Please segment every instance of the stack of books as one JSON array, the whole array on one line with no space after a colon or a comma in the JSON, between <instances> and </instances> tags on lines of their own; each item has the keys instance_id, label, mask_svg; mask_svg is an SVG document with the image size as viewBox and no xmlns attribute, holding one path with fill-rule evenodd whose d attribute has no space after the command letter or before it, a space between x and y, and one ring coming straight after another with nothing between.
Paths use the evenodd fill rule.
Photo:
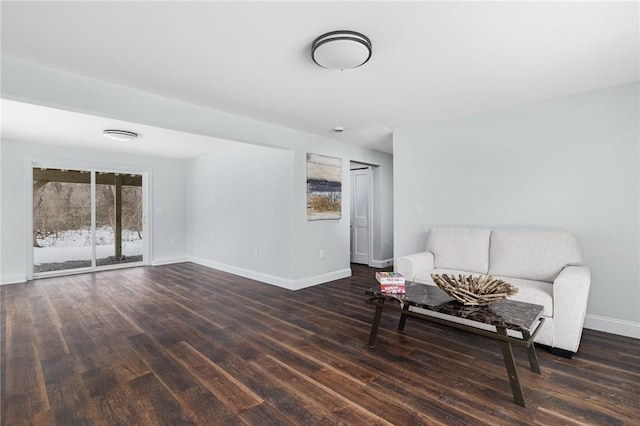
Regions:
<instances>
[{"instance_id":1,"label":"stack of books","mask_svg":"<svg viewBox=\"0 0 640 426\"><path fill-rule=\"evenodd\" d=\"M380 288L381 292L388 293L399 293L403 294L407 292L406 291L405 278L400 273L394 272L376 272L376 279L380 284Z\"/></svg>"}]
</instances>

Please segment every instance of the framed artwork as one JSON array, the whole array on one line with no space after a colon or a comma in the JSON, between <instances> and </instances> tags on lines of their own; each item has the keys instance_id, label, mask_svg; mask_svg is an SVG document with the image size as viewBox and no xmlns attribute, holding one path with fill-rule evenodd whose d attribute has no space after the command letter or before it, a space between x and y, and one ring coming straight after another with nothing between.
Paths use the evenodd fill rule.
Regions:
<instances>
[{"instance_id":1,"label":"framed artwork","mask_svg":"<svg viewBox=\"0 0 640 426\"><path fill-rule=\"evenodd\" d=\"M330 220L341 219L341 197L342 159L317 154L307 153L306 159L307 163L307 220Z\"/></svg>"}]
</instances>

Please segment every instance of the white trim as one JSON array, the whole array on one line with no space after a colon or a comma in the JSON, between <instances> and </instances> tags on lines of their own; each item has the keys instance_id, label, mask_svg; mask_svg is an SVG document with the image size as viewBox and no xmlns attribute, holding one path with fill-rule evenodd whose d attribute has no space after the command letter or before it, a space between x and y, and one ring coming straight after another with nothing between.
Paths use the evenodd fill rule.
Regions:
<instances>
[{"instance_id":1,"label":"white trim","mask_svg":"<svg viewBox=\"0 0 640 426\"><path fill-rule=\"evenodd\" d=\"M182 263L192 261L189 257L182 257L180 258L168 258L156 260L153 260L151 263L152 266L157 266L173 264ZM197 263L199 262L195 262L193 263Z\"/></svg>"},{"instance_id":2,"label":"white trim","mask_svg":"<svg viewBox=\"0 0 640 426\"><path fill-rule=\"evenodd\" d=\"M58 270L41 272L37 273L33 273L29 280L33 280L47 278L62 276L80 274L94 272L94 269L90 266L86 267L74 268L70 269Z\"/></svg>"},{"instance_id":3,"label":"white trim","mask_svg":"<svg viewBox=\"0 0 640 426\"><path fill-rule=\"evenodd\" d=\"M27 277L25 276L15 276L11 277L8 277L4 278L0 284L1 285L5 285L23 283L27 281Z\"/></svg>"},{"instance_id":4,"label":"white trim","mask_svg":"<svg viewBox=\"0 0 640 426\"><path fill-rule=\"evenodd\" d=\"M279 277L238 267L197 257L190 257L188 261L204 266L225 272L274 285L280 287L293 290L295 287L295 282L292 280Z\"/></svg>"},{"instance_id":5,"label":"white trim","mask_svg":"<svg viewBox=\"0 0 640 426\"><path fill-rule=\"evenodd\" d=\"M112 270L116 269L120 269L134 267L146 266L149 264L143 261L137 262L129 262L111 264L101 265L96 267L96 269L87 272L99 272Z\"/></svg>"},{"instance_id":6,"label":"white trim","mask_svg":"<svg viewBox=\"0 0 640 426\"><path fill-rule=\"evenodd\" d=\"M143 263L146 265L151 265L153 254L153 206L152 190L151 186L153 179L153 167L147 167L142 175L143 207L142 211L143 231Z\"/></svg>"},{"instance_id":7,"label":"white trim","mask_svg":"<svg viewBox=\"0 0 640 426\"><path fill-rule=\"evenodd\" d=\"M394 260L395 259L391 258L390 259L380 260L372 260L370 265L369 266L377 268L382 268L386 267L391 266L394 264Z\"/></svg>"},{"instance_id":8,"label":"white trim","mask_svg":"<svg viewBox=\"0 0 640 426\"><path fill-rule=\"evenodd\" d=\"M584 328L630 337L640 339L640 323L595 315L587 314L585 318Z\"/></svg>"},{"instance_id":9,"label":"white trim","mask_svg":"<svg viewBox=\"0 0 640 426\"><path fill-rule=\"evenodd\" d=\"M319 284L351 276L351 269L340 270L327 273L298 280L287 279L260 272L250 270L197 257L190 257L188 261L204 266L225 272L273 285L290 290L297 290Z\"/></svg>"},{"instance_id":10,"label":"white trim","mask_svg":"<svg viewBox=\"0 0 640 426\"><path fill-rule=\"evenodd\" d=\"M91 270L95 270L97 265L97 250L96 227L97 204L96 195L96 187L97 183L96 174L96 170L90 170L90 220L91 242ZM115 230L111 229L113 230L115 236ZM115 243L115 238L114 239L114 245Z\"/></svg>"},{"instance_id":11,"label":"white trim","mask_svg":"<svg viewBox=\"0 0 640 426\"><path fill-rule=\"evenodd\" d=\"M48 271L34 274L32 279L43 279L61 276L65 276L89 273L99 272L112 270L146 266L145 262L139 261L141 262L129 262L113 264L101 265L96 268L88 267L62 270Z\"/></svg>"},{"instance_id":12,"label":"white trim","mask_svg":"<svg viewBox=\"0 0 640 426\"><path fill-rule=\"evenodd\" d=\"M367 193L367 229L368 233L367 238L367 242L368 246L367 251L367 266L373 266L373 222L373 200L374 195L373 184L373 166L369 165L365 167L355 168L351 169L351 165L354 163L365 165L364 163L359 163L355 161L351 160L349 164L350 168L349 167L350 210L349 214L350 222L349 232L350 252L349 261L353 263L353 253L354 247L351 246L353 242L352 235L351 220L353 219L351 216L355 208L355 197L356 193L355 188L356 187L353 172L364 171L368 180L367 185L368 190Z\"/></svg>"},{"instance_id":13,"label":"white trim","mask_svg":"<svg viewBox=\"0 0 640 426\"><path fill-rule=\"evenodd\" d=\"M2 234L2 227L3 229L2 220L2 199L3 201L2 192L2 180L4 179L2 176L2 137L0 137L0 234ZM0 285L2 285L2 242L0 239Z\"/></svg>"},{"instance_id":14,"label":"white trim","mask_svg":"<svg viewBox=\"0 0 640 426\"><path fill-rule=\"evenodd\" d=\"M369 182L368 183L368 195L367 193L368 201L368 243L368 265L372 266L374 262L373 255L373 230L374 226L373 211L374 196L373 185L374 181L373 176L373 170L372 166L368 166L366 170Z\"/></svg>"},{"instance_id":15,"label":"white trim","mask_svg":"<svg viewBox=\"0 0 640 426\"><path fill-rule=\"evenodd\" d=\"M33 221L33 169L36 162L31 158L25 158L24 163L25 165L24 170L25 178L24 176L25 185L24 189L25 199L25 220L24 227L27 231L26 240L26 267L25 276L27 280L32 279L34 274L33 257L33 230L34 226Z\"/></svg>"},{"instance_id":16,"label":"white trim","mask_svg":"<svg viewBox=\"0 0 640 426\"><path fill-rule=\"evenodd\" d=\"M297 290L308 287L344 278L350 277L352 274L351 268L346 269L338 270L323 274L309 277L295 281L295 287L291 290Z\"/></svg>"}]
</instances>

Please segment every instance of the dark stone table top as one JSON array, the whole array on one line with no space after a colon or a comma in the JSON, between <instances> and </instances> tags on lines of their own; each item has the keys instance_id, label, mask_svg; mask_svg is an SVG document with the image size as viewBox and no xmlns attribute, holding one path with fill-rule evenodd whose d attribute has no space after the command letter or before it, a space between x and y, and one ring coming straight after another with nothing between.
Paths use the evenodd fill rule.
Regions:
<instances>
[{"instance_id":1,"label":"dark stone table top","mask_svg":"<svg viewBox=\"0 0 640 426\"><path fill-rule=\"evenodd\" d=\"M406 294L382 293L379 286L374 287L366 291L367 295L372 296L376 299L401 303L407 303L411 306L495 326L501 328L530 332L543 312L543 306L539 305L505 299L486 306L465 306L448 295L437 286L408 282L406 282Z\"/></svg>"}]
</instances>

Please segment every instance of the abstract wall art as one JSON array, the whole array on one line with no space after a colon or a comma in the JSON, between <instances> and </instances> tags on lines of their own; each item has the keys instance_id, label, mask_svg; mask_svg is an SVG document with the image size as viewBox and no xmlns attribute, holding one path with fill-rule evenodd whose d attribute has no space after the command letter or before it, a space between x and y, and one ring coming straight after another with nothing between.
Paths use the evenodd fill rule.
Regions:
<instances>
[{"instance_id":1,"label":"abstract wall art","mask_svg":"<svg viewBox=\"0 0 640 426\"><path fill-rule=\"evenodd\" d=\"M341 185L342 175L342 159L317 154L307 153L307 220L328 220L341 218L341 203L342 189Z\"/></svg>"}]
</instances>

